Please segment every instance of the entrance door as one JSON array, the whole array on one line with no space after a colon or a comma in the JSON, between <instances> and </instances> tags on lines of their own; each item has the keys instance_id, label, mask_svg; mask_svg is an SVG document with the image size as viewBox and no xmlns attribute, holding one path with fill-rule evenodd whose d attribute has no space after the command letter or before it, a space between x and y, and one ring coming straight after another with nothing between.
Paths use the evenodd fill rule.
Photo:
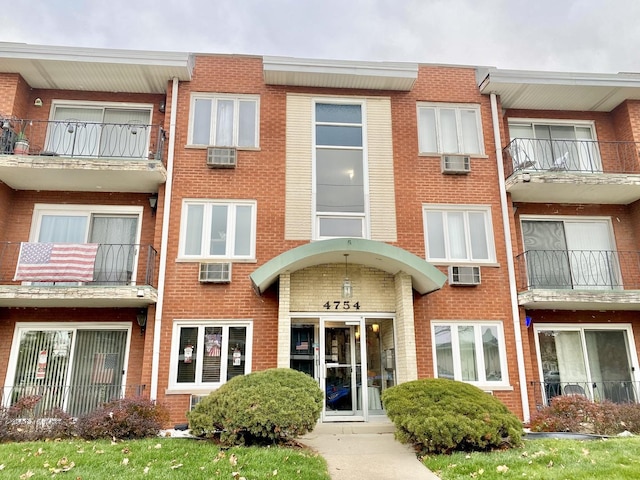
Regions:
<instances>
[{"instance_id":1,"label":"entrance door","mask_svg":"<svg viewBox=\"0 0 640 480\"><path fill-rule=\"evenodd\" d=\"M321 357L321 387L325 393L325 402L323 416L325 421L364 421L368 400L366 394L363 399L359 394L366 367L363 362L363 344L360 340L360 335L363 330L363 318L352 320L326 320L321 322L321 343L320 347Z\"/></svg>"}]
</instances>

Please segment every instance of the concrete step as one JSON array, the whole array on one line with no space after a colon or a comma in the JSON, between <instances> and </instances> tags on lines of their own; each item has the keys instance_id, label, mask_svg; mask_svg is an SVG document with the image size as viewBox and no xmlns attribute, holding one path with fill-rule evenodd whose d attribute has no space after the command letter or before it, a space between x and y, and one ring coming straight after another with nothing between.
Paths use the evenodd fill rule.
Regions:
<instances>
[{"instance_id":1,"label":"concrete step","mask_svg":"<svg viewBox=\"0 0 640 480\"><path fill-rule=\"evenodd\" d=\"M395 427L393 423L387 420L386 421L372 422L332 422L318 423L312 432L306 435L337 434L378 434L395 433Z\"/></svg>"}]
</instances>

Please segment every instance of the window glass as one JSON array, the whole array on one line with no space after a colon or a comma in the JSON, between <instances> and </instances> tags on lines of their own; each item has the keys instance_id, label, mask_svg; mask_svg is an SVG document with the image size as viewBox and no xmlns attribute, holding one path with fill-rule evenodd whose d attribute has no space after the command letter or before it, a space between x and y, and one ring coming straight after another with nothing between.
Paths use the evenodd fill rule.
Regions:
<instances>
[{"instance_id":1,"label":"window glass","mask_svg":"<svg viewBox=\"0 0 640 480\"><path fill-rule=\"evenodd\" d=\"M239 123L238 146L245 147L250 147L255 146L256 130L256 109L257 105L255 101L239 101Z\"/></svg>"},{"instance_id":2,"label":"window glass","mask_svg":"<svg viewBox=\"0 0 640 480\"><path fill-rule=\"evenodd\" d=\"M227 237L228 207L225 205L213 205L211 209L212 214L211 217L211 238L210 253L212 255L225 255L227 251Z\"/></svg>"},{"instance_id":3,"label":"window glass","mask_svg":"<svg viewBox=\"0 0 640 480\"><path fill-rule=\"evenodd\" d=\"M463 154L481 154L484 150L482 138L479 108L450 105L418 105L418 135L420 153Z\"/></svg>"},{"instance_id":4,"label":"window glass","mask_svg":"<svg viewBox=\"0 0 640 480\"><path fill-rule=\"evenodd\" d=\"M195 326L188 328L181 328L177 355L178 357L177 383L191 383L195 382L196 375L197 353L197 338L198 330Z\"/></svg>"},{"instance_id":5,"label":"window glass","mask_svg":"<svg viewBox=\"0 0 640 480\"><path fill-rule=\"evenodd\" d=\"M350 237L361 238L363 235L363 219L361 218L338 217L334 218L330 217L322 217L320 220L319 230L322 237Z\"/></svg>"},{"instance_id":6,"label":"window glass","mask_svg":"<svg viewBox=\"0 0 640 480\"><path fill-rule=\"evenodd\" d=\"M221 364L223 344L223 327L205 327L204 340L204 349L202 379L202 383L216 383L221 381Z\"/></svg>"},{"instance_id":7,"label":"window glass","mask_svg":"<svg viewBox=\"0 0 640 480\"><path fill-rule=\"evenodd\" d=\"M435 211L430 211L426 213L427 223L427 241L429 248L428 254L430 258L446 258L445 238L444 234L443 213Z\"/></svg>"},{"instance_id":8,"label":"window glass","mask_svg":"<svg viewBox=\"0 0 640 480\"><path fill-rule=\"evenodd\" d=\"M349 146L362 147L362 131L361 127L338 126L322 125L318 125L316 128L316 145L337 146Z\"/></svg>"},{"instance_id":9,"label":"window glass","mask_svg":"<svg viewBox=\"0 0 640 480\"><path fill-rule=\"evenodd\" d=\"M440 109L440 119L442 143L442 151L448 153L457 153L461 150L458 147L458 140L456 122L456 114L455 110L449 109Z\"/></svg>"},{"instance_id":10,"label":"window glass","mask_svg":"<svg viewBox=\"0 0 640 480\"><path fill-rule=\"evenodd\" d=\"M210 142L211 120L211 115L212 101L209 99L196 99L194 105L193 144L199 144L208 145Z\"/></svg>"},{"instance_id":11,"label":"window glass","mask_svg":"<svg viewBox=\"0 0 640 480\"><path fill-rule=\"evenodd\" d=\"M251 252L251 238L252 216L252 208L249 206L238 206L236 210L235 246L234 251L236 255L249 256Z\"/></svg>"},{"instance_id":12,"label":"window glass","mask_svg":"<svg viewBox=\"0 0 640 480\"><path fill-rule=\"evenodd\" d=\"M481 150L479 142L478 133L477 116L475 110L461 110L460 113L463 141L464 147L463 152L480 152Z\"/></svg>"},{"instance_id":13,"label":"window glass","mask_svg":"<svg viewBox=\"0 0 640 480\"><path fill-rule=\"evenodd\" d=\"M434 326L436 350L437 364L437 374L438 378L454 379L454 372L453 357L451 335L451 326Z\"/></svg>"},{"instance_id":14,"label":"window glass","mask_svg":"<svg viewBox=\"0 0 640 480\"><path fill-rule=\"evenodd\" d=\"M321 212L353 212L364 213L364 187L362 150L317 149L316 161L316 180L317 184L316 203L316 211Z\"/></svg>"},{"instance_id":15,"label":"window glass","mask_svg":"<svg viewBox=\"0 0 640 480\"><path fill-rule=\"evenodd\" d=\"M199 93L194 95L192 106L192 122L189 143L195 145L214 145L220 147L258 147L258 100L249 96L234 97Z\"/></svg>"},{"instance_id":16,"label":"window glass","mask_svg":"<svg viewBox=\"0 0 640 480\"><path fill-rule=\"evenodd\" d=\"M472 254L472 258L477 259L483 259L488 260L489 256L486 231L485 214L482 212L469 212L468 215Z\"/></svg>"},{"instance_id":17,"label":"window glass","mask_svg":"<svg viewBox=\"0 0 640 480\"><path fill-rule=\"evenodd\" d=\"M449 237L449 254L451 259L467 259L467 254L465 237L466 237L465 233L464 216L463 212L447 212L447 225Z\"/></svg>"},{"instance_id":18,"label":"window glass","mask_svg":"<svg viewBox=\"0 0 640 480\"><path fill-rule=\"evenodd\" d=\"M497 327L495 326L482 326L482 340L485 369L485 374L487 381L502 381L502 369L500 360L500 356Z\"/></svg>"},{"instance_id":19,"label":"window glass","mask_svg":"<svg viewBox=\"0 0 640 480\"><path fill-rule=\"evenodd\" d=\"M476 348L474 334L474 327L470 326L458 326L459 347L461 363L462 381L478 381L477 367Z\"/></svg>"},{"instance_id":20,"label":"window glass","mask_svg":"<svg viewBox=\"0 0 640 480\"><path fill-rule=\"evenodd\" d=\"M203 219L204 205L193 204L187 206L187 220L185 244L185 254L190 255L198 255L201 253L201 249L203 225Z\"/></svg>"},{"instance_id":21,"label":"window glass","mask_svg":"<svg viewBox=\"0 0 640 480\"><path fill-rule=\"evenodd\" d=\"M218 100L217 105L216 132L216 146L233 146L233 136L234 114L234 101L230 100Z\"/></svg>"},{"instance_id":22,"label":"window glass","mask_svg":"<svg viewBox=\"0 0 640 480\"><path fill-rule=\"evenodd\" d=\"M316 122L339 123L353 123L357 124L362 123L361 106L357 105L331 104L326 104L318 103L316 106Z\"/></svg>"},{"instance_id":23,"label":"window glass","mask_svg":"<svg viewBox=\"0 0 640 480\"><path fill-rule=\"evenodd\" d=\"M420 145L420 152L438 152L437 139L437 134L435 113L435 109L431 108L421 108L419 111L419 124L421 128L421 134L419 139Z\"/></svg>"}]
</instances>

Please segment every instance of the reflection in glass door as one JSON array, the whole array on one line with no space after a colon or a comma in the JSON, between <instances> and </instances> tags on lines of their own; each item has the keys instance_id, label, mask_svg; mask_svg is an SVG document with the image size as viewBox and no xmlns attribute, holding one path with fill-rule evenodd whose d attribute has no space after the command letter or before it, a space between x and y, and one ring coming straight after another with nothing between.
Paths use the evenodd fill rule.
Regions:
<instances>
[{"instance_id":1,"label":"reflection in glass door","mask_svg":"<svg viewBox=\"0 0 640 480\"><path fill-rule=\"evenodd\" d=\"M323 366L322 387L325 392L325 403L324 416L325 420L364 420L363 412L367 406L358 403L358 388L362 383L364 365L362 363L362 343L360 342L361 320L353 321L324 321L322 328L321 361ZM362 399L366 403L367 399Z\"/></svg>"}]
</instances>

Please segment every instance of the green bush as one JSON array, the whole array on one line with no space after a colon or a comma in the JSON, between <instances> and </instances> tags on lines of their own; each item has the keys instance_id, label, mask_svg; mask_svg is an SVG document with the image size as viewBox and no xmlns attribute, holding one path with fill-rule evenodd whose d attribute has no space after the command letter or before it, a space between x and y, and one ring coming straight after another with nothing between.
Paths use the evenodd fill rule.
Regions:
<instances>
[{"instance_id":1,"label":"green bush","mask_svg":"<svg viewBox=\"0 0 640 480\"><path fill-rule=\"evenodd\" d=\"M421 453L446 453L457 450L467 451L519 446L522 436L522 425L520 420L514 415L496 398L471 385L447 379L424 379L401 384L383 391L382 399L388 416L396 425L396 436L400 441L414 444Z\"/></svg>"},{"instance_id":2,"label":"green bush","mask_svg":"<svg viewBox=\"0 0 640 480\"><path fill-rule=\"evenodd\" d=\"M213 437L218 435L221 442L227 445L273 443L285 442L314 428L319 418L322 407L323 395L317 383L306 374L290 369L272 369L235 377L199 402L193 410L187 414L190 428L193 434L198 436Z\"/></svg>"},{"instance_id":3,"label":"green bush","mask_svg":"<svg viewBox=\"0 0 640 480\"><path fill-rule=\"evenodd\" d=\"M105 404L100 408L78 419L76 424L78 435L86 439L110 438L121 439L136 439L156 436L168 420L168 413L165 408L147 399L136 397L117 400Z\"/></svg>"}]
</instances>

